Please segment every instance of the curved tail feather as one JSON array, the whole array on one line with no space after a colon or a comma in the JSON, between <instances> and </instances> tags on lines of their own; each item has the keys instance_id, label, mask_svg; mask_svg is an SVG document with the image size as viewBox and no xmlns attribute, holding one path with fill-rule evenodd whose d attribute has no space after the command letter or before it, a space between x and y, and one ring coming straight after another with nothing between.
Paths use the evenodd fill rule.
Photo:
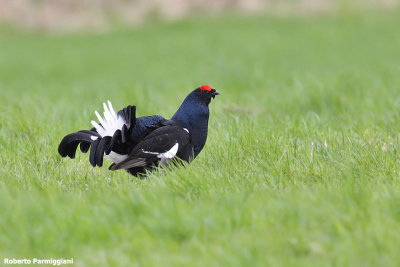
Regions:
<instances>
[{"instance_id":1,"label":"curved tail feather","mask_svg":"<svg viewBox=\"0 0 400 267\"><path fill-rule=\"evenodd\" d=\"M104 118L101 117L97 111L95 113L99 121L99 123L92 121L93 128L90 130L82 130L68 135L63 138L58 148L59 154L63 157L69 157L73 159L75 156L78 145L80 145L80 150L84 153L88 152L90 148L89 162L93 167L97 166L101 167L103 164L103 159L104 155L109 155L115 146L119 146L125 143L129 140L129 135L136 122L136 106L128 106L117 113L114 110L110 101L108 101L107 104L103 103L104 111Z\"/></svg>"},{"instance_id":2,"label":"curved tail feather","mask_svg":"<svg viewBox=\"0 0 400 267\"><path fill-rule=\"evenodd\" d=\"M76 150L79 144L82 152L86 153L89 149L90 145L93 141L91 136L95 136L98 137L99 136L97 132L93 131L82 130L74 133L72 133L64 137L60 143L58 150L59 154L63 157L70 157L72 160L75 156Z\"/></svg>"}]
</instances>

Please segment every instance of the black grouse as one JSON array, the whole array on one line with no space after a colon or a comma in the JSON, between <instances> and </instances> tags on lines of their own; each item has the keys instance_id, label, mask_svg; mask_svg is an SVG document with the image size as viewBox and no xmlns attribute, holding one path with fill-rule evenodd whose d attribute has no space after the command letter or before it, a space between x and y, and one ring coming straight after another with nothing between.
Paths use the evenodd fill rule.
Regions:
<instances>
[{"instance_id":1,"label":"black grouse","mask_svg":"<svg viewBox=\"0 0 400 267\"><path fill-rule=\"evenodd\" d=\"M90 150L89 161L93 167L103 165L103 156L113 162L108 169L112 170L125 169L131 174L136 176L160 164L167 166L169 161L176 157L188 162L196 157L204 146L207 138L209 114L209 103L219 92L208 85L203 85L190 93L170 120L166 119L159 115L147 116L136 118L136 106L128 106L116 113L113 108L111 102L103 103L104 111L104 118L95 110L99 122L92 121L93 128L89 130L82 130L68 135L63 138L58 148L59 154L64 157L74 158L78 145L84 154Z\"/></svg>"}]
</instances>

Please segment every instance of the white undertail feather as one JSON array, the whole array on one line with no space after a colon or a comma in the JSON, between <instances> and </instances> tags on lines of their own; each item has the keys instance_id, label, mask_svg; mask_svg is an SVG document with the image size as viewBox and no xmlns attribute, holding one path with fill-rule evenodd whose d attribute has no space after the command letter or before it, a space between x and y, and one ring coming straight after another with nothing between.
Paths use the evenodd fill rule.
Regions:
<instances>
[{"instance_id":1,"label":"white undertail feather","mask_svg":"<svg viewBox=\"0 0 400 267\"><path fill-rule=\"evenodd\" d=\"M121 162L127 158L129 156L125 155L119 154L112 151L111 150L110 154L105 156L106 158L114 163L116 163L116 164Z\"/></svg>"},{"instance_id":2,"label":"white undertail feather","mask_svg":"<svg viewBox=\"0 0 400 267\"><path fill-rule=\"evenodd\" d=\"M103 119L97 111L96 109L95 113L99 121L99 123L96 122L92 120L91 122L93 126L102 138L103 137L108 136L112 137L117 130L121 130L125 123L124 119L115 112L110 101L107 101L108 105L107 107L106 103L103 103L104 113L104 117ZM91 138L92 140L96 140L98 138L93 136Z\"/></svg>"}]
</instances>

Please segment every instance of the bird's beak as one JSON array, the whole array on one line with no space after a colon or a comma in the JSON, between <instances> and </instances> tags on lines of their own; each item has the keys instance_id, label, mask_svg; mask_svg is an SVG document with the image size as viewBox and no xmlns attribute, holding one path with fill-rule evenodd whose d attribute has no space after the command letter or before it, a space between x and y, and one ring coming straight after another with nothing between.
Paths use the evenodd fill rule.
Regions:
<instances>
[{"instance_id":1,"label":"bird's beak","mask_svg":"<svg viewBox=\"0 0 400 267\"><path fill-rule=\"evenodd\" d=\"M214 89L213 89L212 93L212 97L215 98L216 95L220 95L219 91L218 91Z\"/></svg>"}]
</instances>

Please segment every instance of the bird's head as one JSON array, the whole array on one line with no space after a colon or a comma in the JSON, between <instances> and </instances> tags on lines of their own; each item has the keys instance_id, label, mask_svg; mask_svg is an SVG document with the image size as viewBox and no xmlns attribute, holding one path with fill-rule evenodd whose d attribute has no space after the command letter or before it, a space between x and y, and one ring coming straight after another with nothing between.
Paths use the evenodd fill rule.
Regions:
<instances>
[{"instance_id":1,"label":"bird's head","mask_svg":"<svg viewBox=\"0 0 400 267\"><path fill-rule=\"evenodd\" d=\"M215 98L215 96L221 94L216 90L211 87L212 86L207 85L203 85L193 91L189 96L190 96L196 100L196 102L200 102L200 103L208 105L211 101L212 98Z\"/></svg>"},{"instance_id":2,"label":"bird's head","mask_svg":"<svg viewBox=\"0 0 400 267\"><path fill-rule=\"evenodd\" d=\"M194 152L194 157L200 152L204 145L207 138L208 125L209 115L209 104L213 98L220 93L208 85L203 85L198 88L192 91L185 99L177 111L172 117L171 120L175 121L179 125L187 129L191 135Z\"/></svg>"},{"instance_id":3,"label":"bird's head","mask_svg":"<svg viewBox=\"0 0 400 267\"><path fill-rule=\"evenodd\" d=\"M180 122L186 128L188 128L187 124L191 123L192 118L198 118L203 117L207 119L206 122L208 122L209 110L209 104L212 98L215 98L216 95L219 95L219 92L208 85L203 85L189 93L177 111L171 119Z\"/></svg>"}]
</instances>

